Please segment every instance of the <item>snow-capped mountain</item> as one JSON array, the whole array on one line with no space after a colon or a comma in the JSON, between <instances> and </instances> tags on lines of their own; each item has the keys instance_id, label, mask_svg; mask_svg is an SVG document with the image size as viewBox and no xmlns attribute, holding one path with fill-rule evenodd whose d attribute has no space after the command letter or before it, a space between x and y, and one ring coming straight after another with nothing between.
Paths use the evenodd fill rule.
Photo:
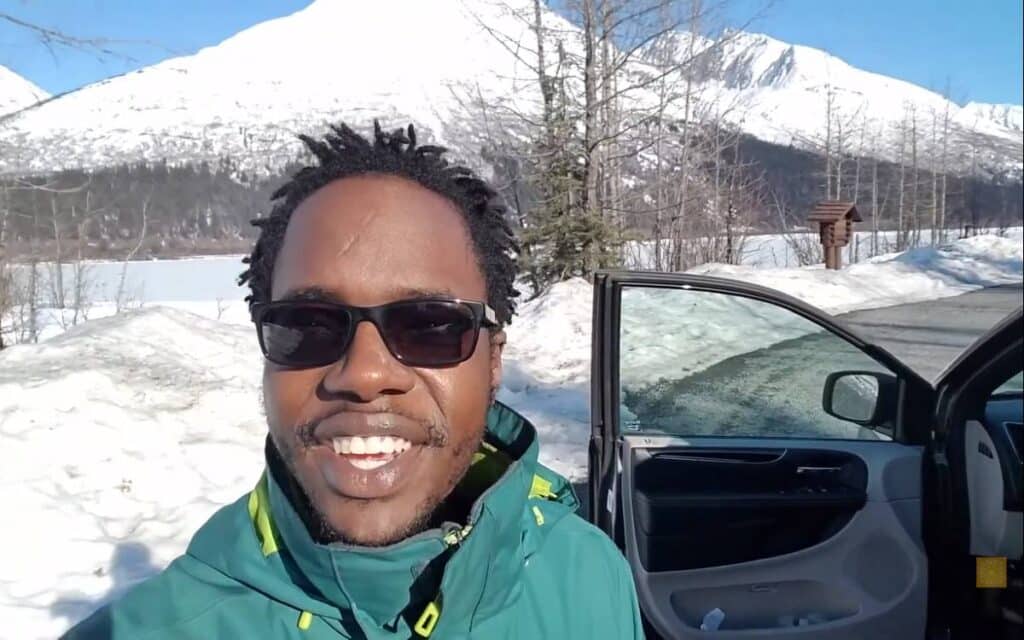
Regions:
<instances>
[{"instance_id":1,"label":"snow-capped mountain","mask_svg":"<svg viewBox=\"0 0 1024 640\"><path fill-rule=\"evenodd\" d=\"M230 155L248 169L277 167L294 158L300 146L295 134L321 130L325 123L342 120L363 128L378 116L386 126L400 127L413 120L434 141L460 149L465 115L462 105L477 99L528 112L534 110L536 75L482 27L482 23L518 42L534 38L527 24L496 3L455 0L381 0L371 3L354 0L319 0L297 13L253 26L210 48L92 84L0 122L0 171L44 171L67 166L96 166L126 160L166 158L177 161ZM548 11L545 24L561 29L573 29L566 21Z\"/></svg>"},{"instance_id":2,"label":"snow-capped mountain","mask_svg":"<svg viewBox=\"0 0 1024 640\"><path fill-rule=\"evenodd\" d=\"M213 47L85 87L0 119L0 171L43 171L72 166L96 167L123 161L165 158L172 162L232 156L244 169L262 171L291 161L298 149L295 133L320 130L325 123L343 120L362 127L378 116L390 127L413 121L435 141L453 148L471 162L478 162L479 138L495 134L510 136L510 114L538 114L539 95L535 73L519 56L529 59L537 39L530 27L533 5L530 0L379 0L371 4L354 0L318 0L302 11L249 28ZM936 93L907 82L860 70L825 52L757 34L733 32L716 44L702 38L693 47L699 53L697 106L763 140L801 147L819 147L826 128L828 96L832 96L833 124L844 128L844 149L894 160L899 124L913 119L922 143L947 114L956 142L951 151L951 169L1022 174L1021 106L1008 105L956 105ZM571 55L579 52L579 29L551 11L544 11L544 25L557 33ZM687 56L687 35L679 34L674 56ZM630 98L640 103L653 100L653 92L639 91ZM650 72L649 61L635 64L628 73ZM677 103L669 111L680 118L683 110Z\"/></svg>"},{"instance_id":3,"label":"snow-capped mountain","mask_svg":"<svg viewBox=\"0 0 1024 640\"><path fill-rule=\"evenodd\" d=\"M12 112L28 107L48 98L49 94L29 81L0 64L0 117Z\"/></svg>"},{"instance_id":4,"label":"snow-capped mountain","mask_svg":"<svg viewBox=\"0 0 1024 640\"><path fill-rule=\"evenodd\" d=\"M971 103L963 107L930 90L905 81L859 69L822 50L790 44L763 34L732 32L716 42L700 37L693 47L694 54L699 54L697 67L702 86L698 100L721 112L723 118L762 140L801 147L823 147L831 102L832 146L845 135L840 144L853 153L895 159L902 128L915 133L922 149L948 127L952 145L950 162L953 169L964 169L966 152L977 150L985 169L1021 175L1024 147L1021 135L1021 105L994 105ZM677 56L688 56L689 35L678 34L676 46Z\"/></svg>"},{"instance_id":5,"label":"snow-capped mountain","mask_svg":"<svg viewBox=\"0 0 1024 640\"><path fill-rule=\"evenodd\" d=\"M1001 104L994 104L970 102L959 113L962 122L969 123L973 120L994 122L1009 130L1017 133L1017 139L1019 140L1024 129L1024 109L1021 105Z\"/></svg>"}]
</instances>

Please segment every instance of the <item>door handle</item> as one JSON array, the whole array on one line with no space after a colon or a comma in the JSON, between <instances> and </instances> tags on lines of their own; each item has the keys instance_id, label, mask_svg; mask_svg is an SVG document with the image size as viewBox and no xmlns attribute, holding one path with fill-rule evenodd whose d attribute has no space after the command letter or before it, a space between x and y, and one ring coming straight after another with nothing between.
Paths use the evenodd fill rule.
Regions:
<instances>
[{"instance_id":1,"label":"door handle","mask_svg":"<svg viewBox=\"0 0 1024 640\"><path fill-rule=\"evenodd\" d=\"M835 473L841 471L841 467L833 466L828 467L824 466L797 466L796 473L800 475L814 473Z\"/></svg>"}]
</instances>

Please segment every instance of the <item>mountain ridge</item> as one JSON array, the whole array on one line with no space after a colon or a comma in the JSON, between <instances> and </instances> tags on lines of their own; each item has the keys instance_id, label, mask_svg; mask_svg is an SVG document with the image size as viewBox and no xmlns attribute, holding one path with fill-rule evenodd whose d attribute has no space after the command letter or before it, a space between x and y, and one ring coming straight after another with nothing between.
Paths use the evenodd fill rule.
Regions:
<instances>
[{"instance_id":1,"label":"mountain ridge","mask_svg":"<svg viewBox=\"0 0 1024 640\"><path fill-rule=\"evenodd\" d=\"M202 161L231 155L245 170L268 172L291 161L299 150L294 134L321 129L327 122L345 120L362 127L378 116L398 123L413 121L431 138L479 164L478 141L491 128L504 126L497 113L536 113L540 102L534 73L481 27L481 23L507 36L509 42L529 42L536 37L512 6L483 1L438 0L429 4L407 0L384 0L370 8L351 3L318 1L295 13L249 27L208 48L92 84L0 118L0 172L45 172L65 168L92 168L139 160ZM745 133L768 142L807 148L820 146L826 123L826 102L831 92L835 102L833 117L865 130L859 154L894 159L894 131L912 116L923 131L948 113L957 139L953 170L968 171L968 165L954 166L972 148L974 165L992 174L1007 172L1018 181L1024 169L1019 105L970 104L963 107L913 83L862 70L825 51L755 33L732 32L719 44L701 37L701 92L705 110L727 105L725 120ZM580 31L562 17L545 8L545 25L575 36ZM477 101L499 106L482 115L466 106ZM684 50L687 34L681 32L677 52Z\"/></svg>"},{"instance_id":2,"label":"mountain ridge","mask_svg":"<svg viewBox=\"0 0 1024 640\"><path fill-rule=\"evenodd\" d=\"M30 81L4 66L0 64L0 117L31 106L50 97L48 93Z\"/></svg>"},{"instance_id":3,"label":"mountain ridge","mask_svg":"<svg viewBox=\"0 0 1024 640\"><path fill-rule=\"evenodd\" d=\"M765 34L728 31L722 45L701 37L695 48L705 51L701 78L714 101L736 104L732 122L751 135L768 142L806 147L809 140L822 146L831 93L833 128L845 126L858 137L863 129L864 141L846 139L846 145L861 144L860 154L894 160L898 154L891 148L901 126L927 131L929 137L931 128L941 129L947 117L949 130L964 149L999 149L987 158L993 168L1009 169L1019 181L1024 162L1024 144L1021 139L1020 106L973 103L962 106L933 91L901 79L857 68L831 53L808 46L788 43ZM688 46L688 34L678 34L678 51Z\"/></svg>"}]
</instances>

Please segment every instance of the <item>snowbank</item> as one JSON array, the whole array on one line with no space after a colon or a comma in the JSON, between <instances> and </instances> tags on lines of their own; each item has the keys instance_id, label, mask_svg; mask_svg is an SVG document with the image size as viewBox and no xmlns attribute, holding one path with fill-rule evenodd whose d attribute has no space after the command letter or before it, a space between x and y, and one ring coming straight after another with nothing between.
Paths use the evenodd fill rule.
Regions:
<instances>
[{"instance_id":1,"label":"snowbank","mask_svg":"<svg viewBox=\"0 0 1024 640\"><path fill-rule=\"evenodd\" d=\"M53 638L104 601L158 570L183 551L191 535L218 507L236 499L260 474L265 423L259 409L260 354L249 331L175 310L152 308L87 323L42 344L11 347L0 354L0 500L9 515L0 531L0 617L4 638Z\"/></svg>"},{"instance_id":2,"label":"snowbank","mask_svg":"<svg viewBox=\"0 0 1024 640\"><path fill-rule=\"evenodd\" d=\"M1022 235L1019 228L1014 233L1005 237L986 235L963 239L938 247L924 247L881 256L833 272L820 265L802 268L773 268L761 269L749 266L707 265L693 269L691 273L713 275L759 284L785 292L833 314L921 301L957 295L979 288L1022 281Z\"/></svg>"},{"instance_id":3,"label":"snowbank","mask_svg":"<svg viewBox=\"0 0 1024 640\"><path fill-rule=\"evenodd\" d=\"M174 290L164 298L174 308L153 306L112 317L94 319L40 344L15 346L0 353L0 501L16 516L0 530L0 615L4 632L20 639L51 638L139 580L159 570L184 549L192 533L218 508L249 490L260 472L265 425L259 394L261 359L239 295L225 307L212 300L186 300ZM585 478L589 416L591 285L581 279L558 284L543 296L523 304L510 329L501 399L530 417L541 431L541 460L576 481ZM981 236L943 246L884 256L834 273L816 268L762 269L709 264L696 272L747 280L780 289L834 313L954 295L987 286L1022 280L1021 236L1008 238ZM729 355L738 341L711 338L729 336L682 320L669 326L635 323L647 333L630 340L638 354L656 344L675 349L697 369ZM204 261L213 269L235 277L237 257ZM147 283L146 305L161 300L161 293ZM744 334L744 346L773 338ZM655 318L638 298L635 313ZM112 310L102 304L93 310L98 315Z\"/></svg>"}]
</instances>

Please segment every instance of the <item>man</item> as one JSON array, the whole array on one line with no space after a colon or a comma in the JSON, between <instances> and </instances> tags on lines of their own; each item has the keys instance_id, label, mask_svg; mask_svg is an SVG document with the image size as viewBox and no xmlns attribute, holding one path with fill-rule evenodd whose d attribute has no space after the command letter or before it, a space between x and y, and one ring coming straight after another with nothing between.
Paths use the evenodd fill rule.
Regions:
<instances>
[{"instance_id":1,"label":"man","mask_svg":"<svg viewBox=\"0 0 1024 640\"><path fill-rule=\"evenodd\" d=\"M464 167L448 164L440 147L416 145L414 128L385 134L377 125L372 143L341 124L322 140L301 138L319 162L303 169L273 196L277 202L268 218L254 221L261 233L239 282L251 286L249 301L264 359L263 397L269 428L264 475L251 493L216 513L169 568L77 626L66 637L78 638L353 638L618 639L643 637L630 569L609 539L574 514L577 502L567 481L537 463L537 432L525 419L494 400L502 372L503 327L514 313L515 241L493 190Z\"/></svg>"}]
</instances>

